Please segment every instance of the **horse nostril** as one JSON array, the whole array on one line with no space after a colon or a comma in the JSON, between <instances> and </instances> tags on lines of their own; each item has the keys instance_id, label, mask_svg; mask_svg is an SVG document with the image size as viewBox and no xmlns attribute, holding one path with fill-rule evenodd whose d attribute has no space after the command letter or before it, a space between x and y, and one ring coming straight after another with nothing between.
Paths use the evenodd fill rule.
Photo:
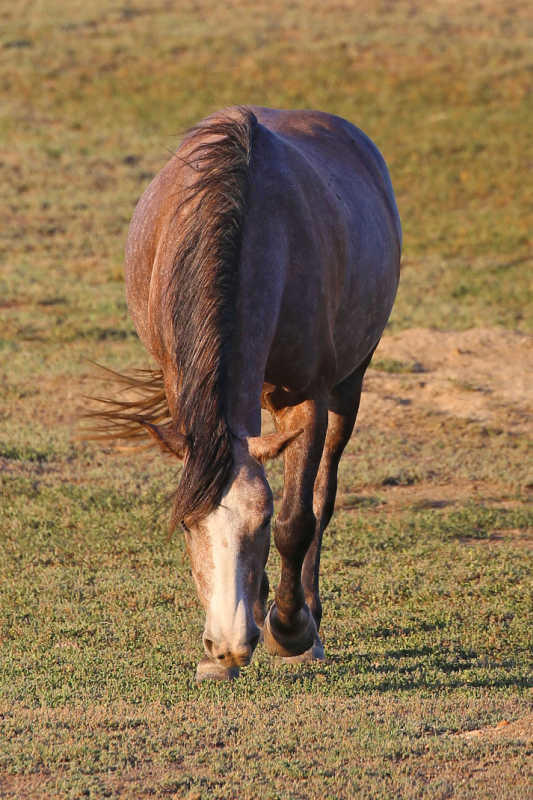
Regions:
<instances>
[{"instance_id":1,"label":"horse nostril","mask_svg":"<svg viewBox=\"0 0 533 800\"><path fill-rule=\"evenodd\" d=\"M220 661L225 661L229 654L225 646L220 644L215 643L214 641L206 637L204 639L204 646L206 651L210 658L219 660Z\"/></svg>"}]
</instances>

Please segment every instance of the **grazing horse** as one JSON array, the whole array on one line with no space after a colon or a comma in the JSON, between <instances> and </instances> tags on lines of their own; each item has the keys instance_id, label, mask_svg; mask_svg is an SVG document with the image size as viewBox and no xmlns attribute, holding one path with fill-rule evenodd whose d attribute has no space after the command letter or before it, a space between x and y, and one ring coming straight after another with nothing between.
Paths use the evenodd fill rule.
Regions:
<instances>
[{"instance_id":1,"label":"grazing horse","mask_svg":"<svg viewBox=\"0 0 533 800\"><path fill-rule=\"evenodd\" d=\"M387 167L377 148L362 131L340 117L313 111L290 111L236 106L211 115L188 132L175 155L150 184L137 205L129 231L126 250L127 303L140 338L160 368L123 381L139 392L136 400L115 400L95 414L125 437L148 432L165 451L184 461L174 498L173 523L183 525L197 591L206 613L203 641L206 654L197 667L197 680L233 678L250 660L261 635L269 652L293 661L324 658L318 631L322 613L319 591L319 566L322 535L333 513L339 460L355 424L363 377L389 317L399 281L401 226ZM268 579L265 570L269 549L273 502L263 463L284 452L284 492L273 533L282 564L274 601L267 614ZM272 414L278 432L261 436L261 406Z\"/></svg>"}]
</instances>

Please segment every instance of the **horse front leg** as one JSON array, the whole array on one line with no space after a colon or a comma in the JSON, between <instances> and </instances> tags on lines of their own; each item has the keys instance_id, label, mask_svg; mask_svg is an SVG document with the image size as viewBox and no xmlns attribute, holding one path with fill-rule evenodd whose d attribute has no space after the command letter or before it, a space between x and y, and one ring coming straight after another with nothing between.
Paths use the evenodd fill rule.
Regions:
<instances>
[{"instance_id":1,"label":"horse front leg","mask_svg":"<svg viewBox=\"0 0 533 800\"><path fill-rule=\"evenodd\" d=\"M319 591L319 576L321 547L323 534L333 515L337 490L337 478L340 459L352 433L358 412L364 374L370 358L350 376L335 388L331 395L329 405L327 434L314 488L314 501L313 505L316 521L314 537L305 557L302 569L302 581L306 603L312 613L318 632L322 616L322 608ZM313 647L294 660L306 661L323 658L323 649L317 633Z\"/></svg>"},{"instance_id":2,"label":"horse front leg","mask_svg":"<svg viewBox=\"0 0 533 800\"><path fill-rule=\"evenodd\" d=\"M264 633L265 646L271 653L286 657L296 656L310 649L318 636L315 621L306 603L301 580L302 568L306 554L315 534L316 520L313 508L313 490L324 444L327 426L327 399L322 396L294 406L275 411L274 414L278 428L283 431L302 429L302 434L291 443L284 452L284 487L282 505L275 524L274 540L281 557L281 574L274 601L265 620Z\"/></svg>"}]
</instances>

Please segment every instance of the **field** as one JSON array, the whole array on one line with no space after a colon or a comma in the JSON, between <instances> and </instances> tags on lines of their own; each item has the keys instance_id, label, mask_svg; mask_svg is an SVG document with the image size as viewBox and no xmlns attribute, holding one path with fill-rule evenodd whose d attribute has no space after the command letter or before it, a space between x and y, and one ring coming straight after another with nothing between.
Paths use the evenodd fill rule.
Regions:
<instances>
[{"instance_id":1,"label":"field","mask_svg":"<svg viewBox=\"0 0 533 800\"><path fill-rule=\"evenodd\" d=\"M0 488L0 798L292 798L527 798L531 789L533 718L531 703L532 604L531 415L533 400L531 208L531 10L522 0L356 2L168 0L0 2L0 178ZM203 624L180 534L168 536L168 498L176 479L175 465L150 451L131 453L76 437L83 396L101 391L91 360L118 369L149 364L125 309L122 269L124 235L137 198L178 143L180 132L212 110L231 103L320 108L350 118L375 140L389 163L404 227L403 276L395 309L365 384L358 426L342 463L337 510L325 541L322 574L324 662L296 667L278 663L259 648L251 665L232 684L194 684ZM268 468L276 499L281 495L281 463ZM269 573L274 586L279 564L272 552Z\"/></svg>"}]
</instances>

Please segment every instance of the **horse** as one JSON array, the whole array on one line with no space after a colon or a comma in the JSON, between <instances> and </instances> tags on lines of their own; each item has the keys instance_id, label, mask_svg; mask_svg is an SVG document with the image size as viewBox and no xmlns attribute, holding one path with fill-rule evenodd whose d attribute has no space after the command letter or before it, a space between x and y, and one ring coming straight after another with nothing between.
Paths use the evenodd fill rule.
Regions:
<instances>
[{"instance_id":1,"label":"horse","mask_svg":"<svg viewBox=\"0 0 533 800\"><path fill-rule=\"evenodd\" d=\"M94 415L117 436L132 437L148 434L167 454L184 462L173 500L172 524L183 528L197 592L205 611L204 651L195 679L233 679L250 660L260 638L269 652L291 662L325 658L319 632L322 614L319 585L321 539L334 511L339 460L354 428L364 375L390 315L399 280L402 231L386 162L372 141L350 122L328 113L234 106L212 114L187 132L174 155L148 186L134 212L127 237L125 267L127 304L138 335L159 367L120 379L137 393L134 398L110 401ZM280 580L268 612L269 584L266 569L270 546L273 498L264 470L265 461L284 453L284 489L273 532L281 563ZM261 435L261 408L273 415L275 433Z\"/></svg>"}]
</instances>

